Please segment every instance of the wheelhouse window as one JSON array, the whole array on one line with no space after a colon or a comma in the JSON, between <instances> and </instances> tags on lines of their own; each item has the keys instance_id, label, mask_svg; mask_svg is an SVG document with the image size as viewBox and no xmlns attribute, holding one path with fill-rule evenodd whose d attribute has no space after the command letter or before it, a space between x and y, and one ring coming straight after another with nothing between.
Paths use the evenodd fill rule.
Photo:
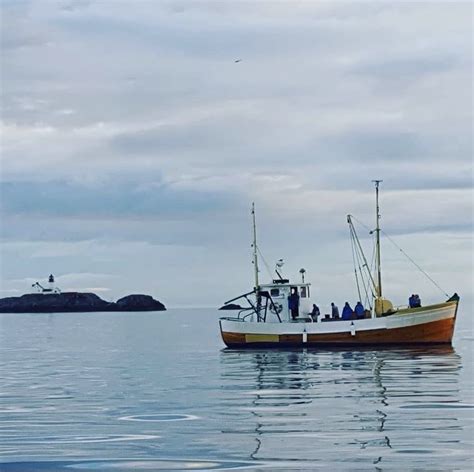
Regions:
<instances>
[{"instance_id":1,"label":"wheelhouse window","mask_svg":"<svg viewBox=\"0 0 474 472\"><path fill-rule=\"evenodd\" d=\"M275 288L271 289L270 293L272 297L278 297L280 294L280 292L278 288Z\"/></svg>"},{"instance_id":2,"label":"wheelhouse window","mask_svg":"<svg viewBox=\"0 0 474 472\"><path fill-rule=\"evenodd\" d=\"M301 286L301 298L307 298L307 287L303 286L302 288Z\"/></svg>"}]
</instances>

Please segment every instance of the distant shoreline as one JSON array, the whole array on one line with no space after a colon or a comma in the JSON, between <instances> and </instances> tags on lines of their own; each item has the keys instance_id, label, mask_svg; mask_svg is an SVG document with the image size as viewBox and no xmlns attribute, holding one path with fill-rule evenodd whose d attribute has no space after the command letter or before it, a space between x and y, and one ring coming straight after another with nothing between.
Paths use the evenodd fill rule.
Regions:
<instances>
[{"instance_id":1,"label":"distant shoreline","mask_svg":"<svg viewBox=\"0 0 474 472\"><path fill-rule=\"evenodd\" d=\"M65 313L88 312L116 312L151 311L166 311L165 305L159 301L148 295L136 294L128 295L114 302L108 302L93 293L69 292L46 294L39 293L37 294L26 294L19 297L9 297L0 299L0 313Z\"/></svg>"}]
</instances>

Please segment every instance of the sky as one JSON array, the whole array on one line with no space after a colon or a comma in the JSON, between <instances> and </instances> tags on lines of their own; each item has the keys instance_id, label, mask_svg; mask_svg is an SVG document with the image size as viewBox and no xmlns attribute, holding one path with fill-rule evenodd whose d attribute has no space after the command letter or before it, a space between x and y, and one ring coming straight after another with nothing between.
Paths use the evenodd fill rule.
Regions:
<instances>
[{"instance_id":1,"label":"sky","mask_svg":"<svg viewBox=\"0 0 474 472\"><path fill-rule=\"evenodd\" d=\"M3 0L1 4L1 37L0 298L32 292L31 284L53 273L61 290L93 291L109 301L131 293L148 293L169 306L215 306L253 288L250 206L255 201L262 281L270 281L276 260L285 259L284 275L296 281L303 266L320 306L358 300L346 214L353 214L364 224L357 227L362 243L370 255L372 239L367 229L375 226L373 179L381 179L381 226L449 295L455 291L472 305L473 267L473 5L469 2L437 1L317 2L303 1L174 1ZM444 300L446 296L426 279L386 238L382 240L382 276L385 296L400 306L415 291L425 303Z\"/></svg>"}]
</instances>

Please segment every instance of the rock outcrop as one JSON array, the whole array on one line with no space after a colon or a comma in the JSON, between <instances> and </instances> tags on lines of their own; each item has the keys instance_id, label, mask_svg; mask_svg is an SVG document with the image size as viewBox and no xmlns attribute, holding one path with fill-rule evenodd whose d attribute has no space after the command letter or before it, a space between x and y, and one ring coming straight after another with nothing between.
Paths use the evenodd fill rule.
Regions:
<instances>
[{"instance_id":1,"label":"rock outcrop","mask_svg":"<svg viewBox=\"0 0 474 472\"><path fill-rule=\"evenodd\" d=\"M59 294L28 294L18 297L11 297L0 299L0 313L45 313L68 312L93 312L116 311L162 311L166 310L165 306L160 302L147 295L130 295L119 300L115 303L106 301L102 299L94 293L64 292Z\"/></svg>"},{"instance_id":2,"label":"rock outcrop","mask_svg":"<svg viewBox=\"0 0 474 472\"><path fill-rule=\"evenodd\" d=\"M136 294L132 294L117 300L116 305L119 311L162 311L166 309L164 305L160 302L147 295Z\"/></svg>"},{"instance_id":3,"label":"rock outcrop","mask_svg":"<svg viewBox=\"0 0 474 472\"><path fill-rule=\"evenodd\" d=\"M242 310L243 308L243 307L237 304L229 303L231 304L224 305L219 308L219 310Z\"/></svg>"}]
</instances>

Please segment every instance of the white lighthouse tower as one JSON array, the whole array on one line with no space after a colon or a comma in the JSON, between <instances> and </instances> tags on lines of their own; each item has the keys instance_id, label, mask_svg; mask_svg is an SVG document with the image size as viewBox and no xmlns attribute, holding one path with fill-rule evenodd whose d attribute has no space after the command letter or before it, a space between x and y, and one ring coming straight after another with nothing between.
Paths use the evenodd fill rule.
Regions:
<instances>
[{"instance_id":1,"label":"white lighthouse tower","mask_svg":"<svg viewBox=\"0 0 474 472\"><path fill-rule=\"evenodd\" d=\"M48 279L48 285L47 287L43 287L39 282L35 282L32 286L32 287L36 287L40 293L45 294L57 294L61 293L61 290L57 287L55 287L55 282L54 275L52 274L51 273Z\"/></svg>"}]
</instances>

